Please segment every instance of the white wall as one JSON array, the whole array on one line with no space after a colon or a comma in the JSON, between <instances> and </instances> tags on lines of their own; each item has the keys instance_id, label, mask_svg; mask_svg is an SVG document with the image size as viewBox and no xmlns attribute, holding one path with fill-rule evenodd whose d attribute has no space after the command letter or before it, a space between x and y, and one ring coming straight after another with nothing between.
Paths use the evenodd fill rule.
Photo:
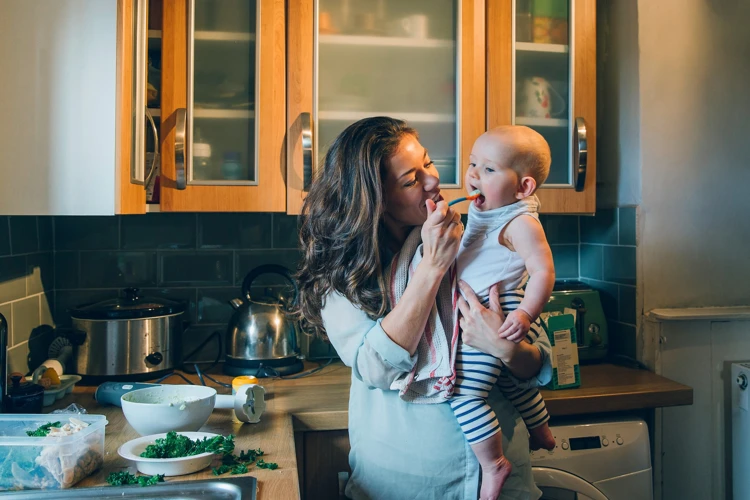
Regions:
<instances>
[{"instance_id":1,"label":"white wall","mask_svg":"<svg viewBox=\"0 0 750 500\"><path fill-rule=\"evenodd\" d=\"M114 214L115 186L117 0L0 0L0 150L0 213L24 215Z\"/></svg>"},{"instance_id":2,"label":"white wall","mask_svg":"<svg viewBox=\"0 0 750 500\"><path fill-rule=\"evenodd\" d=\"M742 0L638 0L640 54L640 139L642 163L642 200L640 215L639 257L644 311L659 307L750 305L750 107L750 2Z\"/></svg>"}]
</instances>

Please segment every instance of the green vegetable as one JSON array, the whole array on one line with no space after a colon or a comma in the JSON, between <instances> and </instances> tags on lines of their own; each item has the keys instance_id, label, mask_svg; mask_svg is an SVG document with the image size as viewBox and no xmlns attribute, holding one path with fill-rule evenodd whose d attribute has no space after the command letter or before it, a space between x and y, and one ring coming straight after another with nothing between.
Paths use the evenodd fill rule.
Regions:
<instances>
[{"instance_id":1,"label":"green vegetable","mask_svg":"<svg viewBox=\"0 0 750 500\"><path fill-rule=\"evenodd\" d=\"M225 436L216 436L212 438L205 438L194 441L183 435L179 435L174 431L170 431L165 438L161 438L156 440L155 444L149 445L146 449L140 456L146 458L177 458L198 455L204 453L214 453L231 454L234 449L234 435Z\"/></svg>"},{"instance_id":2,"label":"green vegetable","mask_svg":"<svg viewBox=\"0 0 750 500\"><path fill-rule=\"evenodd\" d=\"M259 468L274 470L278 468L278 464L276 463L265 462L263 459L259 459L256 463L256 466Z\"/></svg>"},{"instance_id":3,"label":"green vegetable","mask_svg":"<svg viewBox=\"0 0 750 500\"><path fill-rule=\"evenodd\" d=\"M164 475L156 475L150 476L142 475L137 477L127 471L123 471L121 472L114 472L109 475L106 480L110 485L115 486L138 484L143 487L154 485L160 482L164 482Z\"/></svg>"},{"instance_id":4,"label":"green vegetable","mask_svg":"<svg viewBox=\"0 0 750 500\"><path fill-rule=\"evenodd\" d=\"M221 466L217 468L213 468L212 471L213 475L218 476L230 471L232 467L228 465L221 465Z\"/></svg>"},{"instance_id":5,"label":"green vegetable","mask_svg":"<svg viewBox=\"0 0 750 500\"><path fill-rule=\"evenodd\" d=\"M26 434L31 437L45 437L49 434L51 427L60 427L61 423L59 422L49 423L45 424L33 431L26 431Z\"/></svg>"},{"instance_id":6,"label":"green vegetable","mask_svg":"<svg viewBox=\"0 0 750 500\"><path fill-rule=\"evenodd\" d=\"M246 464L238 464L232 468L231 473L233 475L244 474L248 472L248 468Z\"/></svg>"}]
</instances>

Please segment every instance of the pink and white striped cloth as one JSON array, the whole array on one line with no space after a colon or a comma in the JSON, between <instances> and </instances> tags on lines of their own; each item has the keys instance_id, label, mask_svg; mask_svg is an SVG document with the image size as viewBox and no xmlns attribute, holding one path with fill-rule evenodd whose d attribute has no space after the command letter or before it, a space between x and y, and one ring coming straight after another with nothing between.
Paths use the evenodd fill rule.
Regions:
<instances>
[{"instance_id":1,"label":"pink and white striped cloth","mask_svg":"<svg viewBox=\"0 0 750 500\"><path fill-rule=\"evenodd\" d=\"M431 404L442 403L451 397L456 375L455 364L459 333L457 301L458 297L456 268L455 263L442 279L425 327L416 352L417 360L412 370L397 378L391 385L391 389L398 390L401 398L409 402L423 404ZM395 255L386 273L391 310L398 303L422 258L421 228L416 226L408 236L400 252Z\"/></svg>"}]
</instances>

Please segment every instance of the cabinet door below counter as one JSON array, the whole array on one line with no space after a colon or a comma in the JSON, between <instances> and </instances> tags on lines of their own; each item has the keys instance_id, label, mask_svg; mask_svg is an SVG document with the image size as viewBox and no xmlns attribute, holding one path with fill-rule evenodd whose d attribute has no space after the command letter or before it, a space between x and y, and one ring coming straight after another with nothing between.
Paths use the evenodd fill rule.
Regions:
<instances>
[{"instance_id":1,"label":"cabinet door below counter","mask_svg":"<svg viewBox=\"0 0 750 500\"><path fill-rule=\"evenodd\" d=\"M299 470L302 500L329 499L344 498L343 493L339 496L339 486L338 473L343 472L350 473L348 458L350 444L347 430L335 430L331 431L319 431L299 433L295 434L295 444L297 448L297 458Z\"/></svg>"}]
</instances>

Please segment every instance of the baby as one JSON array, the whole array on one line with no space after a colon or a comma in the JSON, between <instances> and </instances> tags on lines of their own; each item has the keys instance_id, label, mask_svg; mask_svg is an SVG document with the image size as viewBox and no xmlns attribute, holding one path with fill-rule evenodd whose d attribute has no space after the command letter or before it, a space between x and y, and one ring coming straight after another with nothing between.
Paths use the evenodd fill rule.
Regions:
<instances>
[{"instance_id":1,"label":"baby","mask_svg":"<svg viewBox=\"0 0 750 500\"><path fill-rule=\"evenodd\" d=\"M538 217L539 200L533 193L547 178L551 162L549 145L541 135L528 127L504 126L489 130L474 142L465 179L467 191L480 190L482 195L473 201L469 209L468 222L457 258L458 277L468 283L485 306L488 302L490 286L498 283L500 302L506 316L498 336L515 342L527 341L533 343L544 332L538 319L551 294L555 277L552 255ZM497 358L479 351L461 342L456 359L456 382L451 407L482 468L481 499L496 499L511 470L511 464L503 457L501 428L495 415L486 402L490 390L495 383L523 417L530 434L530 444L533 449L553 449L556 443L547 423L549 418L545 405L537 389L523 388Z\"/></svg>"}]
</instances>

